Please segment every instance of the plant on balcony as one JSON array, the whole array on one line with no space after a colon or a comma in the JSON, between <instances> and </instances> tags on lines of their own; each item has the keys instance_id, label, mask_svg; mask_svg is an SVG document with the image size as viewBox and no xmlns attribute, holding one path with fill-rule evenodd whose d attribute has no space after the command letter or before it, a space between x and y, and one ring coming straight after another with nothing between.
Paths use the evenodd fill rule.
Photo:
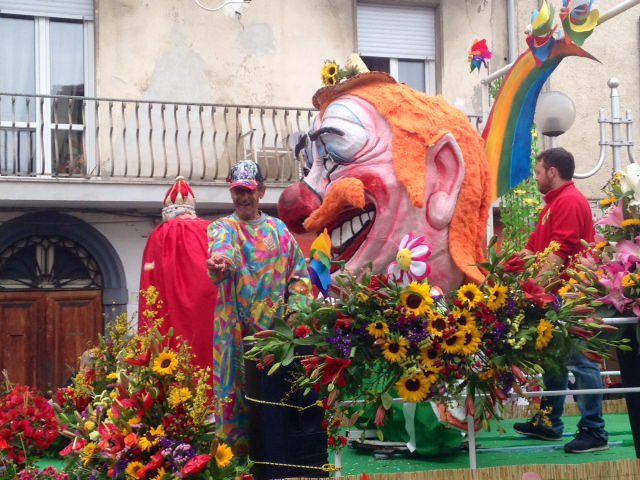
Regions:
<instances>
[{"instance_id":1,"label":"plant on balcony","mask_svg":"<svg viewBox=\"0 0 640 480\"><path fill-rule=\"evenodd\" d=\"M594 316L594 309L588 297L562 298L547 292L535 279L542 261L553 249L536 256L524 257L509 253L497 253L491 246L487 262L481 266L487 271L486 280L481 285L467 284L445 296L424 280L401 285L384 276L367 274L360 278L344 274L337 278L335 299L314 301L306 311L290 316L287 324L278 321L274 330L264 331L246 338L254 347L245 355L271 374L291 362L297 345L313 345L315 353L300 360L302 366L293 380L294 388L318 392L326 412L329 445L338 448L347 442L340 434L340 427L353 425L367 410L378 427L382 426L390 413L393 397L400 396L405 402L464 400L467 413L488 427L488 418L500 416L500 402L513 392L518 393L526 382L536 374L561 368L572 351L587 350L603 354L609 350L611 341L601 338L602 325L594 320L583 325L583 319ZM351 399L363 399L366 406L352 415L345 414L340 402ZM399 252L398 263L404 269L412 268L405 252ZM574 334L574 327L591 332L589 337Z\"/></svg>"},{"instance_id":2,"label":"plant on balcony","mask_svg":"<svg viewBox=\"0 0 640 480\"><path fill-rule=\"evenodd\" d=\"M60 453L70 461L66 471L83 478L104 479L146 478L169 479L183 478L204 479L219 479L233 477L239 472L231 448L215 435L215 426L212 422L213 402L209 392L208 371L192 367L188 345L183 344L177 351L168 346L171 333L163 337L157 329L159 320L144 333L129 337L126 316L117 319L92 356L92 365L76 378L73 386L60 392L60 415L66 426L64 433L71 439L71 443ZM149 305L157 301L157 293L153 287L143 293ZM88 396L90 400L84 407L84 399Z\"/></svg>"}]
</instances>

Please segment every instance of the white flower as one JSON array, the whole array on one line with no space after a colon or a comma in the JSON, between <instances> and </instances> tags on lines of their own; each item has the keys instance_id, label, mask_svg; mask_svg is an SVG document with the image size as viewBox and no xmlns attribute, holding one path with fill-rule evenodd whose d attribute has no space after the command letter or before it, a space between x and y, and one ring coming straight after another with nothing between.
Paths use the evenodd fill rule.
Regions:
<instances>
[{"instance_id":1,"label":"white flower","mask_svg":"<svg viewBox=\"0 0 640 480\"><path fill-rule=\"evenodd\" d=\"M414 238L413 234L409 233L403 237L400 243L398 252L396 256L396 260L388 266L387 273L391 279L400 285L406 286L414 281L419 282L426 278L430 272L430 268L426 261L431 254L431 250L428 245L424 242L424 237L420 237Z\"/></svg>"},{"instance_id":2,"label":"white flower","mask_svg":"<svg viewBox=\"0 0 640 480\"><path fill-rule=\"evenodd\" d=\"M626 167L624 171L620 172L620 186L623 193L632 192L634 198L630 201L630 205L640 205L640 165L636 163L631 163Z\"/></svg>"}]
</instances>

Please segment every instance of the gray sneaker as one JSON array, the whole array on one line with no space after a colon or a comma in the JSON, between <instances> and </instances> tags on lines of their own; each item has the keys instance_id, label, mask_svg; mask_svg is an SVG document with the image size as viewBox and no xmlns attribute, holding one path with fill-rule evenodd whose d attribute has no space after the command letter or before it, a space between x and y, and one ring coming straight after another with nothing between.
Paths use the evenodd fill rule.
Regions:
<instances>
[{"instance_id":1,"label":"gray sneaker","mask_svg":"<svg viewBox=\"0 0 640 480\"><path fill-rule=\"evenodd\" d=\"M572 453L583 453L601 451L609 449L608 440L596 431L582 427L578 432L573 440L564 446L565 452Z\"/></svg>"}]
</instances>

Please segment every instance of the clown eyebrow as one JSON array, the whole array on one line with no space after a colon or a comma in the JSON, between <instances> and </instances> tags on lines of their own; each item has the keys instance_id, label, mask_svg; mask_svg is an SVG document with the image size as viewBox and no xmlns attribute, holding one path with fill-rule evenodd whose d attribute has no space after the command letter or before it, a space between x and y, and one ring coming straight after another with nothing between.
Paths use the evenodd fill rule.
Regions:
<instances>
[{"instance_id":1,"label":"clown eyebrow","mask_svg":"<svg viewBox=\"0 0 640 480\"><path fill-rule=\"evenodd\" d=\"M322 128L321 128L316 131L309 134L309 139L312 141L316 141L321 135L326 134L335 134L340 136L344 136L345 135L344 131L334 127L324 127Z\"/></svg>"}]
</instances>

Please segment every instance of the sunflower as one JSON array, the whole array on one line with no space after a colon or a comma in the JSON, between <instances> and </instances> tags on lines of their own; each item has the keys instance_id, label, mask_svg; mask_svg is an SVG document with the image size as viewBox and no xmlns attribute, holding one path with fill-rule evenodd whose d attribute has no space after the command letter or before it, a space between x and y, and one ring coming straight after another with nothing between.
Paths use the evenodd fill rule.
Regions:
<instances>
[{"instance_id":1,"label":"sunflower","mask_svg":"<svg viewBox=\"0 0 640 480\"><path fill-rule=\"evenodd\" d=\"M421 358L420 362L424 369L425 368L432 365L439 359L441 354L439 350L433 345L427 348L422 348L420 351Z\"/></svg>"},{"instance_id":2,"label":"sunflower","mask_svg":"<svg viewBox=\"0 0 640 480\"><path fill-rule=\"evenodd\" d=\"M537 327L537 336L535 345L535 349L539 351L547 347L552 339L553 333L553 325L548 321L544 319L541 319Z\"/></svg>"},{"instance_id":3,"label":"sunflower","mask_svg":"<svg viewBox=\"0 0 640 480\"><path fill-rule=\"evenodd\" d=\"M430 334L435 337L442 337L443 333L449 326L447 321L444 316L438 315L432 319L429 323L428 329Z\"/></svg>"},{"instance_id":4,"label":"sunflower","mask_svg":"<svg viewBox=\"0 0 640 480\"><path fill-rule=\"evenodd\" d=\"M475 317L473 313L468 310L465 309L461 310L455 310L453 313L453 318L456 320L456 324L461 328L468 326L475 326Z\"/></svg>"},{"instance_id":5,"label":"sunflower","mask_svg":"<svg viewBox=\"0 0 640 480\"><path fill-rule=\"evenodd\" d=\"M446 353L451 354L460 354L465 344L466 336L464 330L460 330L449 336L442 342L442 348Z\"/></svg>"},{"instance_id":6,"label":"sunflower","mask_svg":"<svg viewBox=\"0 0 640 480\"><path fill-rule=\"evenodd\" d=\"M408 377L401 378L395 385L400 396L407 402L421 402L426 398L430 390L431 384L427 379L422 372L420 372Z\"/></svg>"},{"instance_id":7,"label":"sunflower","mask_svg":"<svg viewBox=\"0 0 640 480\"><path fill-rule=\"evenodd\" d=\"M434 302L430 294L431 289L429 285L425 283L412 282L409 286L404 289L400 295L400 299L401 305L405 307L407 313L416 315L423 315L429 312L430 306Z\"/></svg>"},{"instance_id":8,"label":"sunflower","mask_svg":"<svg viewBox=\"0 0 640 480\"><path fill-rule=\"evenodd\" d=\"M407 354L408 341L403 337L401 336L396 339L391 339L386 342L383 347L383 354L386 360L393 362L400 362L406 358Z\"/></svg>"},{"instance_id":9,"label":"sunflower","mask_svg":"<svg viewBox=\"0 0 640 480\"><path fill-rule=\"evenodd\" d=\"M463 305L470 309L475 308L478 303L482 300L482 293L478 287L474 284L470 283L464 285L459 289L457 293L457 297L461 300Z\"/></svg>"},{"instance_id":10,"label":"sunflower","mask_svg":"<svg viewBox=\"0 0 640 480\"><path fill-rule=\"evenodd\" d=\"M332 86L336 84L338 78L339 69L338 65L334 62L326 62L321 71L321 75L322 83L326 86Z\"/></svg>"},{"instance_id":11,"label":"sunflower","mask_svg":"<svg viewBox=\"0 0 640 480\"><path fill-rule=\"evenodd\" d=\"M460 330L462 331L464 338L464 342L460 349L460 354L465 355L471 355L477 352L480 346L482 333L475 327L466 327Z\"/></svg>"},{"instance_id":12,"label":"sunflower","mask_svg":"<svg viewBox=\"0 0 640 480\"><path fill-rule=\"evenodd\" d=\"M227 445L222 443L217 446L214 457L219 468L224 468L228 466L231 462L233 458L233 454L231 448Z\"/></svg>"},{"instance_id":13,"label":"sunflower","mask_svg":"<svg viewBox=\"0 0 640 480\"><path fill-rule=\"evenodd\" d=\"M640 219L635 219L631 218L633 219L627 219L622 221L620 225L623 228L627 228L636 226L640 226Z\"/></svg>"},{"instance_id":14,"label":"sunflower","mask_svg":"<svg viewBox=\"0 0 640 480\"><path fill-rule=\"evenodd\" d=\"M133 461L128 464L125 471L128 477L136 479L139 478L138 474L140 470L144 467L143 463L138 461Z\"/></svg>"},{"instance_id":15,"label":"sunflower","mask_svg":"<svg viewBox=\"0 0 640 480\"><path fill-rule=\"evenodd\" d=\"M499 309L505 305L507 299L508 293L508 286L497 284L489 288L488 294L489 294L487 305L491 311L495 311Z\"/></svg>"},{"instance_id":16,"label":"sunflower","mask_svg":"<svg viewBox=\"0 0 640 480\"><path fill-rule=\"evenodd\" d=\"M175 388L170 391L169 396L169 403L174 409L188 400L192 398L192 394L190 390L185 387L180 388Z\"/></svg>"},{"instance_id":17,"label":"sunflower","mask_svg":"<svg viewBox=\"0 0 640 480\"><path fill-rule=\"evenodd\" d=\"M375 338L381 338L385 336L389 333L389 328L386 322L382 321L371 322L367 327L367 332Z\"/></svg>"},{"instance_id":18,"label":"sunflower","mask_svg":"<svg viewBox=\"0 0 640 480\"><path fill-rule=\"evenodd\" d=\"M171 351L166 352L162 352L158 355L154 361L153 366L153 371L158 374L163 375L172 375L176 370L178 366L178 360L176 354Z\"/></svg>"}]
</instances>

